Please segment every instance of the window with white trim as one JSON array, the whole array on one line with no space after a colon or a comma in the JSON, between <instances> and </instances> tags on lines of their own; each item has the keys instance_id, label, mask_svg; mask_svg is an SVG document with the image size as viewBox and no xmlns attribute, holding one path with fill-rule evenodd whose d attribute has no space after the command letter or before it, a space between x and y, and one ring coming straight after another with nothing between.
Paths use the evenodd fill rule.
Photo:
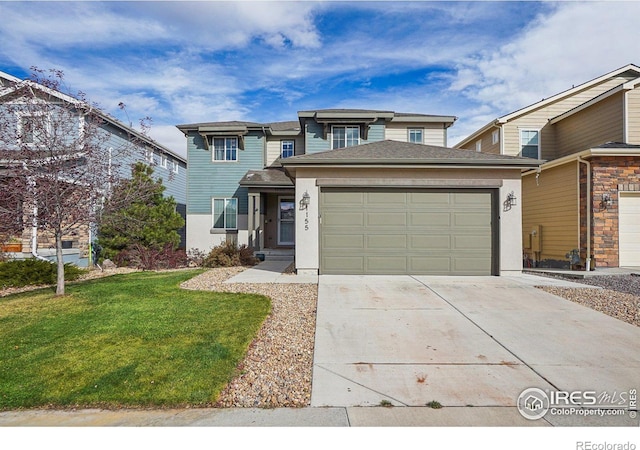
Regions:
<instances>
[{"instance_id":1,"label":"window with white trim","mask_svg":"<svg viewBox=\"0 0 640 450\"><path fill-rule=\"evenodd\" d=\"M423 129L421 128L411 128L409 129L408 130L408 142L414 143L423 144Z\"/></svg>"},{"instance_id":2,"label":"window with white trim","mask_svg":"<svg viewBox=\"0 0 640 450\"><path fill-rule=\"evenodd\" d=\"M481 152L482 150L482 140L477 140L475 144L475 148L476 152Z\"/></svg>"},{"instance_id":3,"label":"window with white trim","mask_svg":"<svg viewBox=\"0 0 640 450\"><path fill-rule=\"evenodd\" d=\"M500 135L499 130L493 130L492 133L492 145L498 144L500 139Z\"/></svg>"},{"instance_id":4,"label":"window with white trim","mask_svg":"<svg viewBox=\"0 0 640 450\"><path fill-rule=\"evenodd\" d=\"M145 149L145 159L149 164L153 164L154 162L154 152L150 149L146 148L148 149Z\"/></svg>"},{"instance_id":5,"label":"window with white trim","mask_svg":"<svg viewBox=\"0 0 640 450\"><path fill-rule=\"evenodd\" d=\"M520 132L521 156L531 158L540 159L540 153L539 130L521 129Z\"/></svg>"},{"instance_id":6,"label":"window with white trim","mask_svg":"<svg viewBox=\"0 0 640 450\"><path fill-rule=\"evenodd\" d=\"M213 229L222 230L237 230L237 198L212 198L213 224Z\"/></svg>"},{"instance_id":7,"label":"window with white trim","mask_svg":"<svg viewBox=\"0 0 640 450\"><path fill-rule=\"evenodd\" d=\"M34 114L19 114L18 133L21 143L31 145L42 145L45 143L46 135L50 125L48 117L43 114Z\"/></svg>"},{"instance_id":8,"label":"window with white trim","mask_svg":"<svg viewBox=\"0 0 640 450\"><path fill-rule=\"evenodd\" d=\"M178 161L174 160L172 162L172 169L173 173L178 174L179 172L179 165Z\"/></svg>"},{"instance_id":9,"label":"window with white trim","mask_svg":"<svg viewBox=\"0 0 640 450\"><path fill-rule=\"evenodd\" d=\"M342 148L359 145L360 126L332 126L332 149Z\"/></svg>"},{"instance_id":10,"label":"window with white trim","mask_svg":"<svg viewBox=\"0 0 640 450\"><path fill-rule=\"evenodd\" d=\"M281 143L281 157L282 159L294 156L295 152L295 142L292 140L282 140Z\"/></svg>"},{"instance_id":11,"label":"window with white trim","mask_svg":"<svg viewBox=\"0 0 640 450\"><path fill-rule=\"evenodd\" d=\"M213 161L237 161L238 141L238 137L227 137L223 138L213 138Z\"/></svg>"},{"instance_id":12,"label":"window with white trim","mask_svg":"<svg viewBox=\"0 0 640 450\"><path fill-rule=\"evenodd\" d=\"M167 156L163 154L163 155L160 156L160 159L162 168L168 168L168 160Z\"/></svg>"}]
</instances>

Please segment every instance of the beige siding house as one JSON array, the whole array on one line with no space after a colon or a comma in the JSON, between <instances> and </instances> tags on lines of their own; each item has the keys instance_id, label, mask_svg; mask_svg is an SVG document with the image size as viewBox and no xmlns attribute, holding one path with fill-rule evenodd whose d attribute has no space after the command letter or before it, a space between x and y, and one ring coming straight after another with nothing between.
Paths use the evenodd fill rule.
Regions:
<instances>
[{"instance_id":1,"label":"beige siding house","mask_svg":"<svg viewBox=\"0 0 640 450\"><path fill-rule=\"evenodd\" d=\"M635 220L640 214L640 66L629 65L519 110L496 119L455 146L462 149L476 149L478 140L482 142L482 152L538 158L547 161L538 170L524 173L522 188L523 232L523 259L525 266L593 269L599 267L640 266L640 221ZM495 142L496 134L501 142L495 146L486 146L484 142Z\"/></svg>"}]
</instances>

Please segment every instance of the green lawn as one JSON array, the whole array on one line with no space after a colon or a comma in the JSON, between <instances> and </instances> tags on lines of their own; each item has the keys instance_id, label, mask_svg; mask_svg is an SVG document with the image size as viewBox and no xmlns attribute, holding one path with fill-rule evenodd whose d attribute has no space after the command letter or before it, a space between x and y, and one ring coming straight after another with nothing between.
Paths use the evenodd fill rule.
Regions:
<instances>
[{"instance_id":1,"label":"green lawn","mask_svg":"<svg viewBox=\"0 0 640 450\"><path fill-rule=\"evenodd\" d=\"M66 296L56 299L51 288L0 298L0 410L52 406L72 406L129 407L207 405L214 402L222 389L232 378L250 343L270 310L269 298L257 295L188 291L179 289L180 283L202 272L195 271L157 273L143 272L115 276L68 286Z\"/></svg>"}]
</instances>

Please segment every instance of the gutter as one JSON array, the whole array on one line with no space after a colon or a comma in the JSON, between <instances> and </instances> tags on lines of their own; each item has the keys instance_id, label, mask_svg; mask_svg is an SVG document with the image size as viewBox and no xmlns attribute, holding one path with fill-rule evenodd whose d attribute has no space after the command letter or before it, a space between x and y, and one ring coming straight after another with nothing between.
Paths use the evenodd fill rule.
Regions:
<instances>
[{"instance_id":1,"label":"gutter","mask_svg":"<svg viewBox=\"0 0 640 450\"><path fill-rule=\"evenodd\" d=\"M584 160L580 155L576 159L578 163L582 163L586 165L587 174L586 193L586 248L585 271L590 271L591 261L591 247L590 243L591 235L591 169L591 162ZM577 178L578 188L580 185L580 172L578 169ZM580 197L580 193L578 190L578 200Z\"/></svg>"}]
</instances>

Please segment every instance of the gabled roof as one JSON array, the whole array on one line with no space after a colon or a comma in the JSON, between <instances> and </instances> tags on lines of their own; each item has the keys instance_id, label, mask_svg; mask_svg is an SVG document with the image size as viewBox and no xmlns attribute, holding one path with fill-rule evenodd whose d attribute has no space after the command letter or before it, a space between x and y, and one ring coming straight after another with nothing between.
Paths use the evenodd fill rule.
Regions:
<instances>
[{"instance_id":1,"label":"gabled roof","mask_svg":"<svg viewBox=\"0 0 640 450\"><path fill-rule=\"evenodd\" d=\"M286 158L280 162L285 168L299 166L319 165L326 166L351 165L364 166L478 166L497 167L513 167L525 169L537 168L543 162L535 159L483 153L474 151L388 140L384 140L356 146L320 152Z\"/></svg>"},{"instance_id":2,"label":"gabled roof","mask_svg":"<svg viewBox=\"0 0 640 450\"><path fill-rule=\"evenodd\" d=\"M503 124L509 121L554 102L573 95L609 79L627 73L633 77L640 77L640 67L633 64L629 64L620 68L574 87L515 111L497 118L456 144L456 147L462 146L473 140L494 126Z\"/></svg>"},{"instance_id":3,"label":"gabled roof","mask_svg":"<svg viewBox=\"0 0 640 450\"><path fill-rule=\"evenodd\" d=\"M22 80L4 72L0 71L0 78L9 81L11 87L4 88L0 89L0 101L23 88L28 87L37 90L87 111L99 117L104 121L147 144L157 149L163 153L169 154L179 161L186 163L186 158L178 154L147 136L124 124L118 120L104 112L86 103L71 96L29 80Z\"/></svg>"}]
</instances>

